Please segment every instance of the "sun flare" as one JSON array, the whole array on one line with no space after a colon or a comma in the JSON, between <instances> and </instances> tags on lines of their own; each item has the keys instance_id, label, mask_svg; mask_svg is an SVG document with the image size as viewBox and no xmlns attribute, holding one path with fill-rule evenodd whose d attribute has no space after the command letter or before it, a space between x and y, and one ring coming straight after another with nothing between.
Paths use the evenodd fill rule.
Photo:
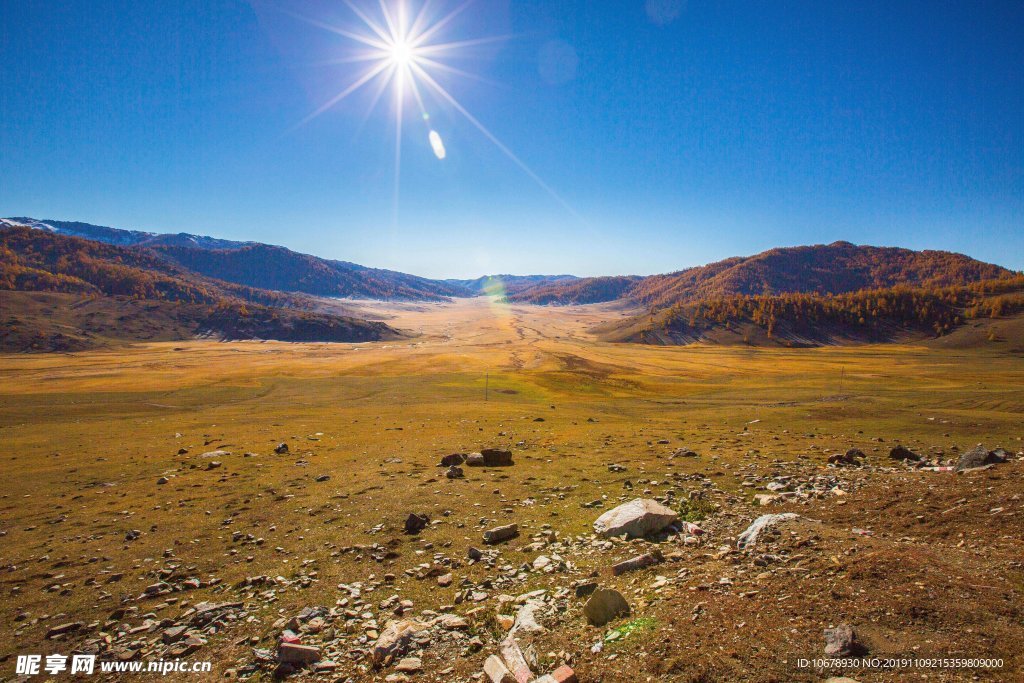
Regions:
<instances>
[{"instance_id":1,"label":"sun flare","mask_svg":"<svg viewBox=\"0 0 1024 683\"><path fill-rule=\"evenodd\" d=\"M374 92L369 111L374 111L386 91L391 90L395 131L394 207L397 222L401 168L403 127L409 102L414 103L424 124L428 145L439 161L448 156L439 133L431 127L430 107L439 107L459 114L481 133L504 155L575 217L581 217L564 199L465 107L441 82L441 76L471 80L487 80L449 64L453 57L467 57L471 48L507 40L510 36L494 36L454 40L440 40L444 34L452 29L452 22L469 7L474 4L474 0L466 0L445 15L437 16L430 0L424 2L413 12L411 0L378 0L377 4L356 0L343 0L360 22L355 28L341 27L291 13L295 17L348 39L357 49L351 54L332 63L365 63L367 65L343 89L307 116L300 124L304 124L335 106L357 91L369 86Z\"/></svg>"}]
</instances>

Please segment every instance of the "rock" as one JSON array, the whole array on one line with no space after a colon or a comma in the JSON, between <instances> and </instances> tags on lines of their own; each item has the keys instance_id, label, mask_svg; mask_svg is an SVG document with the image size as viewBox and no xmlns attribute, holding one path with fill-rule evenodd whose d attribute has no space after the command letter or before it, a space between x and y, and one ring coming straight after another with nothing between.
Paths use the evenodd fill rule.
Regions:
<instances>
[{"instance_id":1,"label":"rock","mask_svg":"<svg viewBox=\"0 0 1024 683\"><path fill-rule=\"evenodd\" d=\"M614 464L609 464L607 468L609 472L619 473L627 471L627 468L624 466L619 464L613 463Z\"/></svg>"},{"instance_id":2,"label":"rock","mask_svg":"<svg viewBox=\"0 0 1024 683\"><path fill-rule=\"evenodd\" d=\"M405 533L410 535L417 534L429 525L430 518L425 514L410 513L405 522L404 527Z\"/></svg>"},{"instance_id":3,"label":"rock","mask_svg":"<svg viewBox=\"0 0 1024 683\"><path fill-rule=\"evenodd\" d=\"M989 451L979 444L970 450L960 456L955 468L957 472L969 469L1006 462L1005 452L997 451Z\"/></svg>"},{"instance_id":4,"label":"rock","mask_svg":"<svg viewBox=\"0 0 1024 683\"><path fill-rule=\"evenodd\" d=\"M573 669L567 665L560 665L551 675L557 683L577 683L577 678Z\"/></svg>"},{"instance_id":5,"label":"rock","mask_svg":"<svg viewBox=\"0 0 1024 683\"><path fill-rule=\"evenodd\" d=\"M889 455L890 459L901 461L918 461L922 460L922 456L912 451L908 448L902 445L898 445L891 449Z\"/></svg>"},{"instance_id":6,"label":"rock","mask_svg":"<svg viewBox=\"0 0 1024 683\"><path fill-rule=\"evenodd\" d=\"M223 465L220 461L210 461L207 465L206 469L211 470L219 468Z\"/></svg>"},{"instance_id":7,"label":"rock","mask_svg":"<svg viewBox=\"0 0 1024 683\"><path fill-rule=\"evenodd\" d=\"M541 611L545 608L545 604L538 600L529 600L520 607L516 614L513 626L511 628L510 635L520 632L527 633L542 633L547 630L538 623L536 618L537 612Z\"/></svg>"},{"instance_id":8,"label":"rock","mask_svg":"<svg viewBox=\"0 0 1024 683\"><path fill-rule=\"evenodd\" d=\"M287 443L282 442L273 449L276 454L285 454L289 453L289 447Z\"/></svg>"},{"instance_id":9,"label":"rock","mask_svg":"<svg viewBox=\"0 0 1024 683\"><path fill-rule=\"evenodd\" d=\"M71 622L52 627L48 630L46 636L47 640L80 630L85 625L81 622Z\"/></svg>"},{"instance_id":10,"label":"rock","mask_svg":"<svg viewBox=\"0 0 1024 683\"><path fill-rule=\"evenodd\" d=\"M486 544L496 544L515 537L518 535L518 527L515 523L507 525L496 527L483 533L483 542Z\"/></svg>"},{"instance_id":11,"label":"rock","mask_svg":"<svg viewBox=\"0 0 1024 683\"><path fill-rule=\"evenodd\" d=\"M315 479L316 482L324 482L330 480L331 476L327 474L318 475Z\"/></svg>"},{"instance_id":12,"label":"rock","mask_svg":"<svg viewBox=\"0 0 1024 683\"><path fill-rule=\"evenodd\" d=\"M782 496L778 494L756 494L754 497L755 502L760 506L768 506L777 501L782 499Z\"/></svg>"},{"instance_id":13,"label":"rock","mask_svg":"<svg viewBox=\"0 0 1024 683\"><path fill-rule=\"evenodd\" d=\"M653 552L640 555L617 563L612 566L613 574L617 576L627 572L645 568L653 565L662 562L664 558L659 550L655 549Z\"/></svg>"},{"instance_id":14,"label":"rock","mask_svg":"<svg viewBox=\"0 0 1024 683\"><path fill-rule=\"evenodd\" d=\"M519 683L530 683L533 678L532 672L516 640L512 637L508 636L499 644L499 652L506 666L514 678Z\"/></svg>"},{"instance_id":15,"label":"rock","mask_svg":"<svg viewBox=\"0 0 1024 683\"><path fill-rule=\"evenodd\" d=\"M373 666L379 667L405 652L414 636L427 627L416 620L392 620L387 624L375 643L371 655Z\"/></svg>"},{"instance_id":16,"label":"rock","mask_svg":"<svg viewBox=\"0 0 1024 683\"><path fill-rule=\"evenodd\" d=\"M453 581L453 576L451 573L447 573L437 577L437 585L440 587L447 587L451 585Z\"/></svg>"},{"instance_id":17,"label":"rock","mask_svg":"<svg viewBox=\"0 0 1024 683\"><path fill-rule=\"evenodd\" d=\"M468 558L475 561L480 561L483 557L483 552L475 547L470 547L467 551Z\"/></svg>"},{"instance_id":18,"label":"rock","mask_svg":"<svg viewBox=\"0 0 1024 683\"><path fill-rule=\"evenodd\" d=\"M484 661L483 672L492 683L516 683L516 679L497 655L491 655Z\"/></svg>"},{"instance_id":19,"label":"rock","mask_svg":"<svg viewBox=\"0 0 1024 683\"><path fill-rule=\"evenodd\" d=\"M309 645L303 645L295 643L282 642L278 647L278 659L281 663L285 663L295 665L306 665L316 663L321 657L319 648Z\"/></svg>"},{"instance_id":20,"label":"rock","mask_svg":"<svg viewBox=\"0 0 1024 683\"><path fill-rule=\"evenodd\" d=\"M484 456L480 453L471 453L466 457L465 464L468 466L485 466L485 461Z\"/></svg>"},{"instance_id":21,"label":"rock","mask_svg":"<svg viewBox=\"0 0 1024 683\"><path fill-rule=\"evenodd\" d=\"M482 449L481 454L484 461L484 465L488 467L495 467L510 466L514 465L511 451L496 449Z\"/></svg>"},{"instance_id":22,"label":"rock","mask_svg":"<svg viewBox=\"0 0 1024 683\"><path fill-rule=\"evenodd\" d=\"M578 680L573 669L567 665L562 665L550 674L538 678L534 683L578 683Z\"/></svg>"},{"instance_id":23,"label":"rock","mask_svg":"<svg viewBox=\"0 0 1024 683\"><path fill-rule=\"evenodd\" d=\"M860 449L852 448L847 450L844 454L835 453L828 458L829 464L856 466L860 466L865 458L865 455Z\"/></svg>"},{"instance_id":24,"label":"rock","mask_svg":"<svg viewBox=\"0 0 1024 683\"><path fill-rule=\"evenodd\" d=\"M858 683L857 679L853 679L848 677L831 677L826 679L824 683Z\"/></svg>"},{"instance_id":25,"label":"rock","mask_svg":"<svg viewBox=\"0 0 1024 683\"><path fill-rule=\"evenodd\" d=\"M466 455L459 453L454 453L442 457L438 466L447 467L457 466L464 463L466 459Z\"/></svg>"},{"instance_id":26,"label":"rock","mask_svg":"<svg viewBox=\"0 0 1024 683\"><path fill-rule=\"evenodd\" d=\"M660 531L680 520L675 511L651 499L636 499L610 510L601 515L594 523L594 531L605 538L626 534L631 538L639 538Z\"/></svg>"},{"instance_id":27,"label":"rock","mask_svg":"<svg viewBox=\"0 0 1024 683\"><path fill-rule=\"evenodd\" d=\"M824 629L825 644L824 655L832 657L842 657L857 656L865 653L866 649L857 639L854 630L850 625L843 623L833 629Z\"/></svg>"},{"instance_id":28,"label":"rock","mask_svg":"<svg viewBox=\"0 0 1024 683\"><path fill-rule=\"evenodd\" d=\"M203 453L200 457L204 458L208 458L225 457L230 455L230 452L222 450L216 450L212 451Z\"/></svg>"},{"instance_id":29,"label":"rock","mask_svg":"<svg viewBox=\"0 0 1024 683\"><path fill-rule=\"evenodd\" d=\"M783 513L779 514L769 514L758 517L739 537L737 541L737 547L741 549L745 549L755 545L760 534L764 529L769 528L782 522L789 521L799 517L794 513Z\"/></svg>"},{"instance_id":30,"label":"rock","mask_svg":"<svg viewBox=\"0 0 1024 683\"><path fill-rule=\"evenodd\" d=\"M160 485L168 484L169 480L166 476L162 476L157 479L156 484Z\"/></svg>"},{"instance_id":31,"label":"rock","mask_svg":"<svg viewBox=\"0 0 1024 683\"><path fill-rule=\"evenodd\" d=\"M597 582L590 581L577 584L575 587L575 594L577 598L586 597L590 595L596 590L598 586Z\"/></svg>"},{"instance_id":32,"label":"rock","mask_svg":"<svg viewBox=\"0 0 1024 683\"><path fill-rule=\"evenodd\" d=\"M439 622L442 627L447 630L464 630L469 628L469 623L465 618L455 614L444 614L439 618Z\"/></svg>"},{"instance_id":33,"label":"rock","mask_svg":"<svg viewBox=\"0 0 1024 683\"><path fill-rule=\"evenodd\" d=\"M462 468L457 466L452 465L446 472L445 475L448 479L458 479L464 477L464 472Z\"/></svg>"},{"instance_id":34,"label":"rock","mask_svg":"<svg viewBox=\"0 0 1024 683\"><path fill-rule=\"evenodd\" d=\"M685 447L675 450L671 457L682 457L691 458L698 457L697 453Z\"/></svg>"},{"instance_id":35,"label":"rock","mask_svg":"<svg viewBox=\"0 0 1024 683\"><path fill-rule=\"evenodd\" d=\"M423 668L421 659L417 657L408 657L402 659L395 667L395 671L410 673L414 673L419 671Z\"/></svg>"},{"instance_id":36,"label":"rock","mask_svg":"<svg viewBox=\"0 0 1024 683\"><path fill-rule=\"evenodd\" d=\"M165 629L161 636L162 642L169 645L183 638L186 632L188 627L184 625L178 625Z\"/></svg>"},{"instance_id":37,"label":"rock","mask_svg":"<svg viewBox=\"0 0 1024 683\"><path fill-rule=\"evenodd\" d=\"M621 593L612 589L597 589L590 597L583 609L584 615L590 624L600 627L619 616L629 615L630 607Z\"/></svg>"}]
</instances>

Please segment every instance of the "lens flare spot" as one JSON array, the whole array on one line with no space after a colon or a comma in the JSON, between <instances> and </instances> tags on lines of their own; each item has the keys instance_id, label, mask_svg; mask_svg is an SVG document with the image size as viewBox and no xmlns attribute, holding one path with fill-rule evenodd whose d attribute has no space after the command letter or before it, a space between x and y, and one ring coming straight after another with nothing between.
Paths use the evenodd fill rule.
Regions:
<instances>
[{"instance_id":1,"label":"lens flare spot","mask_svg":"<svg viewBox=\"0 0 1024 683\"><path fill-rule=\"evenodd\" d=\"M432 149L436 157L440 160L446 159L446 150L443 142L439 134L434 130L429 131L429 141Z\"/></svg>"}]
</instances>

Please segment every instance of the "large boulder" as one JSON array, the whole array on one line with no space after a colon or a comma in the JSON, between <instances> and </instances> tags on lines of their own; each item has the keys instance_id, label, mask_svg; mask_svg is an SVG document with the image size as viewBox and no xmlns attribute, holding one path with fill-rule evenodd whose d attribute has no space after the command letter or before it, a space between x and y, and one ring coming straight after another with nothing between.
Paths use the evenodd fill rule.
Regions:
<instances>
[{"instance_id":1,"label":"large boulder","mask_svg":"<svg viewBox=\"0 0 1024 683\"><path fill-rule=\"evenodd\" d=\"M584 606L583 613L589 623L599 627L620 616L630 615L630 607L621 593L612 589L598 589L592 593L589 599Z\"/></svg>"},{"instance_id":2,"label":"large boulder","mask_svg":"<svg viewBox=\"0 0 1024 683\"><path fill-rule=\"evenodd\" d=\"M955 468L957 472L980 467L988 465L1002 463L1006 461L1005 451L1000 450L990 451L979 444L972 449L961 455Z\"/></svg>"},{"instance_id":3,"label":"large boulder","mask_svg":"<svg viewBox=\"0 0 1024 683\"><path fill-rule=\"evenodd\" d=\"M625 534L631 538L639 538L658 532L679 521L678 513L652 499L636 499L605 512L593 524L596 533L607 538Z\"/></svg>"}]
</instances>

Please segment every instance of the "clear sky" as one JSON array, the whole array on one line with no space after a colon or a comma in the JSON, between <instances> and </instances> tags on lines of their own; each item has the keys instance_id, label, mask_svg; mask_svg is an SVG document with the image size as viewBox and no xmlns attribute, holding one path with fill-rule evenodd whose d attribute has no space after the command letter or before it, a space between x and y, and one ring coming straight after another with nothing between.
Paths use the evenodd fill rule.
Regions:
<instances>
[{"instance_id":1,"label":"clear sky","mask_svg":"<svg viewBox=\"0 0 1024 683\"><path fill-rule=\"evenodd\" d=\"M607 274L663 272L777 246L836 241L952 250L1024 270L1024 3L987 1L729 2L658 0L477 0L431 37L433 44L507 35L434 55L469 76L433 68L436 81L534 175L520 167L450 103L420 82L431 125L443 140L447 156L436 159L417 105L405 107L397 212L395 204L395 102L390 89L371 112L374 82L307 122L309 115L359 77L371 63L348 61L362 45L322 26L370 32L343 0L274 3L207 0L69 0L42 2L0 0L0 214L83 221L110 226L264 241L319 255L434 277L467 277L493 272ZM432 0L425 15L437 20L464 0ZM352 0L383 24L377 0Z\"/></svg>"}]
</instances>

